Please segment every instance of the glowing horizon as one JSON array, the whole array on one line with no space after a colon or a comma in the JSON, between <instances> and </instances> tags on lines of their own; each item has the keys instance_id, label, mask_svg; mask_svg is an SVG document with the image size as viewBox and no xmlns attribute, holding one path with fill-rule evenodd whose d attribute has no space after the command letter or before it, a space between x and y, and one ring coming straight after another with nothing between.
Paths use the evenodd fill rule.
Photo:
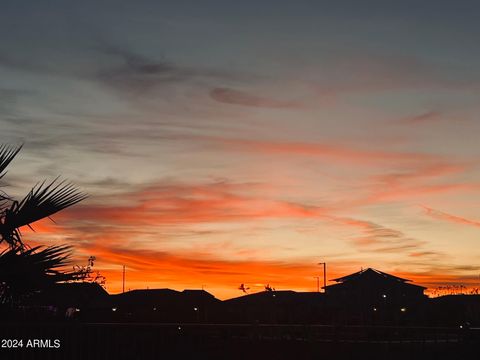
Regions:
<instances>
[{"instance_id":1,"label":"glowing horizon","mask_svg":"<svg viewBox=\"0 0 480 360\"><path fill-rule=\"evenodd\" d=\"M211 1L200 7L142 1L137 3L84 1L81 5L49 1L21 6L8 4L0 15L0 76L0 142L25 145L4 179L10 195L21 195L38 181L61 175L90 195L87 200L54 216L55 222L34 223L35 232L24 229L25 243L49 245L67 243L75 247L75 262L85 263L89 255L98 258L94 268L106 276L109 293L121 291L122 264L127 267L127 288L202 288L222 299L242 295L237 286L245 282L255 291L267 283L280 290L316 291L316 276L323 276L318 262L327 261L329 279L370 267L405 278L429 288L456 283L477 289L480 285L480 149L478 145L480 102L480 54L477 43L480 26L474 15L480 10L477 4L449 4L442 2L384 4L371 0L366 2L281 4L277 2L230 4Z\"/></svg>"}]
</instances>

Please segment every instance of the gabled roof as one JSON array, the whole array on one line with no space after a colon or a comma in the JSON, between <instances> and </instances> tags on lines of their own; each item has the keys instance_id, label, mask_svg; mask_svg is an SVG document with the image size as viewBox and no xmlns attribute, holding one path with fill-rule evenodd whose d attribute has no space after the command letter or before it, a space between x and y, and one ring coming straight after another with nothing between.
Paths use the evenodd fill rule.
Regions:
<instances>
[{"instance_id":1,"label":"gabled roof","mask_svg":"<svg viewBox=\"0 0 480 360\"><path fill-rule=\"evenodd\" d=\"M361 280L366 281L366 280L379 279L386 282L393 283L397 283L404 284L409 286L421 288L425 289L427 288L419 285L411 284L411 280L402 278L371 268L367 268L355 273L342 277L331 280L337 282L337 284L330 285L323 288L334 288L348 284L354 283Z\"/></svg>"},{"instance_id":2,"label":"gabled roof","mask_svg":"<svg viewBox=\"0 0 480 360\"><path fill-rule=\"evenodd\" d=\"M374 275L378 277L382 277L386 279L391 280L402 282L409 282L412 280L402 278L371 268L366 268L368 269L363 269L360 271L349 275L331 280L332 281L334 281L338 283L342 283L357 279L361 277L372 275Z\"/></svg>"}]
</instances>

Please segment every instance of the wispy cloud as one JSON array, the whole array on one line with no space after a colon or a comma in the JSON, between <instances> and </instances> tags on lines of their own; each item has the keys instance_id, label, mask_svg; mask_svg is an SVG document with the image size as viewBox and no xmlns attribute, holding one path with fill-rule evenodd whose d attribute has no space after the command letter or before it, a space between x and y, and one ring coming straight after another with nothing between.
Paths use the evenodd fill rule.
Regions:
<instances>
[{"instance_id":1,"label":"wispy cloud","mask_svg":"<svg viewBox=\"0 0 480 360\"><path fill-rule=\"evenodd\" d=\"M110 59L110 64L98 70L96 76L99 81L117 91L124 91L133 94L144 94L158 86L180 82L199 76L199 72L177 66L170 62L151 59L147 57L133 52L125 48L106 46L98 50Z\"/></svg>"},{"instance_id":2,"label":"wispy cloud","mask_svg":"<svg viewBox=\"0 0 480 360\"><path fill-rule=\"evenodd\" d=\"M84 80L97 82L118 93L133 96L146 95L150 92L166 86L171 86L178 84L203 87L206 92L217 82L240 80L242 77L226 71L195 66L185 66L164 58L156 58L139 53L126 46L119 46L106 41L97 40L87 47L74 50L84 55L89 55L89 61L68 63L61 57L50 57L46 53L34 59L20 56L13 56L0 52L0 66L12 70L41 75L52 75L79 80Z\"/></svg>"},{"instance_id":3,"label":"wispy cloud","mask_svg":"<svg viewBox=\"0 0 480 360\"><path fill-rule=\"evenodd\" d=\"M434 251L417 251L410 253L409 256L415 258L436 258L444 256L442 253Z\"/></svg>"},{"instance_id":4,"label":"wispy cloud","mask_svg":"<svg viewBox=\"0 0 480 360\"><path fill-rule=\"evenodd\" d=\"M480 221L473 220L459 216L440 211L423 205L420 206L424 209L424 213L433 218L442 220L447 221L453 223L473 226L476 227L480 227Z\"/></svg>"},{"instance_id":5,"label":"wispy cloud","mask_svg":"<svg viewBox=\"0 0 480 360\"><path fill-rule=\"evenodd\" d=\"M96 203L79 205L58 215L58 221L73 240L78 237L82 244L109 244L120 247L122 243L130 243L132 237L153 238L163 233L168 229L168 238L178 238L177 234L197 225L214 225L222 230L225 224L254 224L258 226L262 221L277 220L290 220L296 223L305 220L315 220L347 229L352 234L337 241L349 241L364 252L391 252L404 253L416 249L421 252L424 243L406 235L401 231L384 226L375 222L338 216L335 207L323 207L319 205L308 205L269 198L262 195L262 184L246 183L231 183L223 181L203 184L161 183L97 199ZM202 238L215 235L216 229L204 232L193 229L191 235ZM49 233L56 232L51 224L40 224L40 230Z\"/></svg>"},{"instance_id":6,"label":"wispy cloud","mask_svg":"<svg viewBox=\"0 0 480 360\"><path fill-rule=\"evenodd\" d=\"M4 89L0 88L0 115L2 118L9 117L16 113L16 105L20 97L26 94L28 92L11 89Z\"/></svg>"},{"instance_id":7,"label":"wispy cloud","mask_svg":"<svg viewBox=\"0 0 480 360\"><path fill-rule=\"evenodd\" d=\"M363 236L353 238L352 243L363 251L367 251L383 253L390 252L398 253L411 251L424 245L424 242L409 237L401 231L380 225L374 222L348 218L334 217L334 221L359 229Z\"/></svg>"},{"instance_id":8,"label":"wispy cloud","mask_svg":"<svg viewBox=\"0 0 480 360\"><path fill-rule=\"evenodd\" d=\"M207 184L192 185L179 183L154 185L133 191L129 193L117 196L120 201L129 201L128 205L115 204L114 197L109 199L110 204L94 205L80 205L70 211L71 215L87 221L101 221L139 226L146 225L158 225L218 222L230 222L268 218L296 218L322 216L324 210L320 207L303 205L291 202L279 201L245 194L246 191L257 191L262 186L258 184L215 182Z\"/></svg>"},{"instance_id":9,"label":"wispy cloud","mask_svg":"<svg viewBox=\"0 0 480 360\"><path fill-rule=\"evenodd\" d=\"M319 95L342 95L350 93L373 93L385 91L420 90L447 89L465 91L478 88L480 83L477 76L465 76L460 67L448 67L438 62L419 57L414 54L387 53L379 51L362 49L361 53L356 49L329 49L333 54L324 56L322 67L329 68L327 73L318 68L318 63L312 64L302 64L302 69L308 69L307 72L310 76L309 82ZM453 72L458 76L452 76Z\"/></svg>"},{"instance_id":10,"label":"wispy cloud","mask_svg":"<svg viewBox=\"0 0 480 360\"><path fill-rule=\"evenodd\" d=\"M334 160L346 161L352 163L372 163L398 161L405 162L433 161L437 159L435 155L420 153L410 152L400 152L380 150L365 150L357 147L349 146L344 146L331 143L318 143L298 142L259 140L253 140L237 138L203 137L196 137L197 140L203 140L214 145L220 146L226 149L257 153L275 154L282 155L298 155L328 158Z\"/></svg>"},{"instance_id":11,"label":"wispy cloud","mask_svg":"<svg viewBox=\"0 0 480 360\"><path fill-rule=\"evenodd\" d=\"M248 106L253 107L276 108L282 108L286 109L291 108L297 108L301 106L301 103L297 101L287 100L279 100L267 97L258 96L248 92L227 88L215 88L209 92L212 99L219 102L228 104Z\"/></svg>"},{"instance_id":12,"label":"wispy cloud","mask_svg":"<svg viewBox=\"0 0 480 360\"><path fill-rule=\"evenodd\" d=\"M359 197L355 203L358 205L378 204L386 202L398 202L415 199L419 197L438 196L451 193L463 193L474 192L480 188L480 183L474 179L470 181L466 181L460 176L469 172L475 165L475 161L461 161L457 160L433 156L429 158L423 158L419 157L417 161L403 163L397 162L394 169L390 170L381 170L384 174L369 176L365 182L368 195Z\"/></svg>"},{"instance_id":13,"label":"wispy cloud","mask_svg":"<svg viewBox=\"0 0 480 360\"><path fill-rule=\"evenodd\" d=\"M429 123L438 121L442 119L442 115L440 112L436 111L428 111L423 113L409 117L404 118L399 120L399 123L404 124L408 124L413 125L418 124Z\"/></svg>"}]
</instances>

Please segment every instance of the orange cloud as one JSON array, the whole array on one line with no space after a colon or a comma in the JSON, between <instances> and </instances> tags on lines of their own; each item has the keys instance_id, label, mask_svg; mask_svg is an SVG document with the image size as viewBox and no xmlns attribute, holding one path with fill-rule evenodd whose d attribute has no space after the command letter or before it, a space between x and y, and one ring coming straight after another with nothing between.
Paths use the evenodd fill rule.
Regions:
<instances>
[{"instance_id":1,"label":"orange cloud","mask_svg":"<svg viewBox=\"0 0 480 360\"><path fill-rule=\"evenodd\" d=\"M420 206L423 208L425 213L431 217L442 220L448 221L454 223L468 225L478 227L480 227L480 221L471 220L469 219L454 215L453 215L437 210L431 208L423 205Z\"/></svg>"},{"instance_id":2,"label":"orange cloud","mask_svg":"<svg viewBox=\"0 0 480 360\"><path fill-rule=\"evenodd\" d=\"M286 155L315 157L335 164L344 163L355 166L379 167L380 175L369 176L365 179L359 179L359 188L362 192L367 191L371 193L367 197L363 195L357 199L354 198L341 206L353 207L415 198L419 196L443 194L454 192L466 192L480 189L480 182L460 182L454 177L466 172L477 165L476 161L465 161L451 160L443 156L428 153L375 150L367 150L335 144L250 140L235 138L225 138L200 136L193 138L198 141L202 140L212 146L219 147L223 150L240 151L247 153L286 156Z\"/></svg>"},{"instance_id":3,"label":"orange cloud","mask_svg":"<svg viewBox=\"0 0 480 360\"><path fill-rule=\"evenodd\" d=\"M461 162L457 163L445 161L435 161L422 161L415 164L409 164L405 167L385 174L367 177L365 188L369 190L369 194L351 202L349 206L360 206L385 202L400 201L410 199L416 199L420 196L447 194L445 193L475 191L480 188L480 183L474 182L458 182L454 177L464 173L474 165L470 162Z\"/></svg>"},{"instance_id":4,"label":"orange cloud","mask_svg":"<svg viewBox=\"0 0 480 360\"><path fill-rule=\"evenodd\" d=\"M354 238L352 242L354 246L361 248L365 251L378 252L397 252L410 251L423 245L423 242L417 240L407 236L401 231L383 226L370 221L365 221L356 219L336 217L332 217L332 220L338 223L357 228L361 231L362 236Z\"/></svg>"},{"instance_id":5,"label":"orange cloud","mask_svg":"<svg viewBox=\"0 0 480 360\"><path fill-rule=\"evenodd\" d=\"M409 251L422 245L422 243L405 235L401 231L389 228L373 222L334 215L335 209L262 198L261 196L243 195L257 189L257 185L247 184L233 184L220 182L211 184L195 185L180 184L154 185L110 198L106 197L103 204L81 204L60 214L56 218L62 226L62 230L70 238L83 243L99 243L113 245L131 242L131 238L147 237L162 240L163 228L169 228L174 237L188 226L198 224L213 224L236 223L273 219L316 219L360 231L360 236L356 236L351 240L355 246L367 251L382 252ZM198 237L207 237L211 234L197 233ZM52 233L54 229L46 227L46 233ZM119 201L129 204L120 206Z\"/></svg>"},{"instance_id":6,"label":"orange cloud","mask_svg":"<svg viewBox=\"0 0 480 360\"><path fill-rule=\"evenodd\" d=\"M408 162L431 161L437 160L437 157L428 154L416 153L392 152L376 150L378 151L365 150L330 144L314 143L280 142L272 141L260 141L232 138L201 137L200 139L221 145L226 148L240 150L248 152L256 152L274 154L288 154L295 155L316 156L354 163L392 162L393 161Z\"/></svg>"},{"instance_id":7,"label":"orange cloud","mask_svg":"<svg viewBox=\"0 0 480 360\"><path fill-rule=\"evenodd\" d=\"M117 205L114 199L109 199L114 204L94 205L80 205L59 216L86 221L101 222L113 224L121 224L125 226L152 226L197 223L215 223L274 218L308 218L322 216L326 210L315 206L308 206L291 202L278 201L239 194L249 188L246 184L234 184L214 183L203 185L183 185L177 184L152 186L122 195L122 199L127 201L130 205Z\"/></svg>"},{"instance_id":8,"label":"orange cloud","mask_svg":"<svg viewBox=\"0 0 480 360\"><path fill-rule=\"evenodd\" d=\"M408 255L411 257L415 257L413 258L420 257L437 257L442 255L441 253L433 251L419 251L417 252L413 252Z\"/></svg>"},{"instance_id":9,"label":"orange cloud","mask_svg":"<svg viewBox=\"0 0 480 360\"><path fill-rule=\"evenodd\" d=\"M431 293L436 288L440 286L453 285L463 285L472 288L478 288L479 286L478 275L473 275L465 274L465 272L460 272L454 269L449 269L444 267L440 267L437 269L421 272L413 272L415 271L407 272L396 272L395 275L410 279L416 283L428 287L427 293Z\"/></svg>"},{"instance_id":10,"label":"orange cloud","mask_svg":"<svg viewBox=\"0 0 480 360\"><path fill-rule=\"evenodd\" d=\"M385 190L375 191L367 198L359 201L358 203L363 205L391 201L398 201L408 199L414 199L420 196L440 194L462 191L468 191L480 189L480 184L456 183L458 184L410 184L398 187L386 188Z\"/></svg>"},{"instance_id":11,"label":"orange cloud","mask_svg":"<svg viewBox=\"0 0 480 360\"><path fill-rule=\"evenodd\" d=\"M96 229L91 233L77 228L78 234L72 234L74 242L76 255L75 263L83 265L90 254L97 257L94 269L107 277L107 290L113 294L122 290L122 264L127 266L127 289L168 287L177 289L190 288L200 288L204 286L216 296L223 299L240 295L237 289L240 283L253 284L270 284L278 289L290 289L298 291L315 291L316 283L314 276L322 276L321 270L313 258L282 260L258 260L239 255L235 260L222 258L220 254L206 253L193 250L186 252L158 251L139 248L131 242L137 234L133 229L119 229L106 227L103 231ZM436 269L434 265L431 271L418 272L397 271L382 267L380 269L412 280L416 283L433 289L438 286L461 284L468 286L476 286L477 278L464 274L473 270L442 267ZM331 261L328 266L328 278L332 279L359 270L362 265L378 267L374 264L363 264L350 261ZM375 223L353 219L340 218L336 220L364 230L366 240L368 233L380 228L386 242L394 230L379 227ZM370 242L370 238L365 241L365 246L386 246L381 240L375 239ZM411 253L413 257L429 256L430 251ZM262 286L250 286L253 291L262 291ZM71 228L59 228L59 232L69 233ZM398 242L394 235L393 245ZM386 251L379 248L381 252Z\"/></svg>"},{"instance_id":12,"label":"orange cloud","mask_svg":"<svg viewBox=\"0 0 480 360\"><path fill-rule=\"evenodd\" d=\"M419 247L421 243L396 230L368 221L343 217L334 215L334 209L269 199L240 194L246 190L256 189L256 185L219 183L196 185L177 184L152 186L125 194L121 198L132 204L128 205L117 205L116 203L100 205L88 204L80 205L63 213L61 221L68 228L76 232L76 236L81 236L84 242L94 242L98 241L116 243L131 236L136 237L142 234L159 234L159 227L176 227L207 223L213 224L234 223L272 219L316 219L360 231L361 236L353 240L354 245L369 251L404 251Z\"/></svg>"},{"instance_id":13,"label":"orange cloud","mask_svg":"<svg viewBox=\"0 0 480 360\"><path fill-rule=\"evenodd\" d=\"M238 222L267 219L318 219L359 231L351 240L356 247L369 252L405 252L413 258L424 258L433 255L426 249L422 249L423 243L406 235L402 232L370 221L337 216L332 209L262 198L261 184L237 184L225 182L195 185L174 183L154 185L119 195L103 196L100 204L86 202L55 216L56 224L46 221L34 224L36 244L43 239L54 239L58 236L75 246L77 262L82 264L90 254L98 258L96 266L107 278L108 290L115 293L121 289L121 264L128 267L128 288L161 287L175 287L179 289L207 285L215 295L224 298L240 294L236 289L240 283L269 283L279 289L314 290L316 286L313 276L319 275L319 270L313 259L293 259L282 261L269 260L268 256L249 253L248 249L241 249L235 260L222 258L221 252L206 245L202 250L157 251L144 249L138 242L140 237L148 236L157 242L156 249L165 240L159 227L173 229L173 237L193 224ZM329 278L344 275L358 270L360 264L339 262L332 265ZM427 286L443 279L439 276L435 281L435 275L420 277L414 274L411 278ZM208 238L209 234L198 233L198 237Z\"/></svg>"}]
</instances>

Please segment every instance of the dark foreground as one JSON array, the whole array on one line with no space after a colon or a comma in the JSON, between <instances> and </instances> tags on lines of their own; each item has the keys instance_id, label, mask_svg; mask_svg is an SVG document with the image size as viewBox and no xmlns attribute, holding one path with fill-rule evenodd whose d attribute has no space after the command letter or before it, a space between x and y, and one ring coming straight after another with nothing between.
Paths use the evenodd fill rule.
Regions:
<instances>
[{"instance_id":1,"label":"dark foreground","mask_svg":"<svg viewBox=\"0 0 480 360\"><path fill-rule=\"evenodd\" d=\"M0 359L166 359L320 359L325 358L336 359L478 359L480 352L480 329L400 327L371 327L304 325L227 325L205 324L156 324L56 323L33 324L25 323L2 323L0 330Z\"/></svg>"}]
</instances>

